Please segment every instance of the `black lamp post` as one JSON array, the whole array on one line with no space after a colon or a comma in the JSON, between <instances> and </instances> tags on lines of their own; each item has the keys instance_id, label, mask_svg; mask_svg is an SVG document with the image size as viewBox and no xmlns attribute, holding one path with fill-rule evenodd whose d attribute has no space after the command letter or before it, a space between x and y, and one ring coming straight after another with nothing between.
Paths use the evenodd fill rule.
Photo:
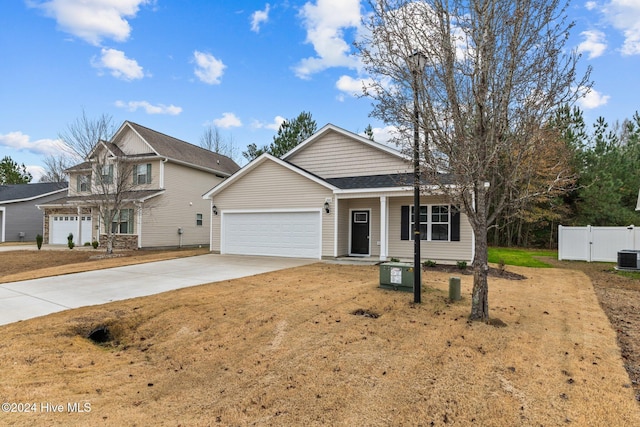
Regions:
<instances>
[{"instance_id":1,"label":"black lamp post","mask_svg":"<svg viewBox=\"0 0 640 427\"><path fill-rule=\"evenodd\" d=\"M421 257L420 252L421 239L420 224L420 164L419 157L420 153L419 146L419 122L418 79L423 72L426 62L426 58L424 54L418 51L412 54L407 60L408 65L412 75L412 83L414 106L414 139L413 154L414 176L414 225L413 229L414 247L414 303L421 303L421 266L420 261Z\"/></svg>"}]
</instances>

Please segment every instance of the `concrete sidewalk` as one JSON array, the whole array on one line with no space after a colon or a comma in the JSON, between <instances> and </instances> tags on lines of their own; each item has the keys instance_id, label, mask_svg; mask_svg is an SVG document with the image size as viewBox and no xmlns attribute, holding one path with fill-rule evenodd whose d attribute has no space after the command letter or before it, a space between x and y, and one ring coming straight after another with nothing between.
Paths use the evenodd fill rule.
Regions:
<instances>
[{"instance_id":1,"label":"concrete sidewalk","mask_svg":"<svg viewBox=\"0 0 640 427\"><path fill-rule=\"evenodd\" d=\"M150 295L191 286L249 276L318 262L318 260L308 259L222 255L209 254L197 256L66 275L10 283L0 284L0 325L6 324L69 309Z\"/></svg>"}]
</instances>

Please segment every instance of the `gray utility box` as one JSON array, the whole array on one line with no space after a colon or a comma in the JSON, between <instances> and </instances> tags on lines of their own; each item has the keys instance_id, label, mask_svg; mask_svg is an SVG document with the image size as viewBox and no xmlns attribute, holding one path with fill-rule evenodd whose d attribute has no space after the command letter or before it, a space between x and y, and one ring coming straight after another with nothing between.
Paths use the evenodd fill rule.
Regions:
<instances>
[{"instance_id":1,"label":"gray utility box","mask_svg":"<svg viewBox=\"0 0 640 427\"><path fill-rule=\"evenodd\" d=\"M391 289L410 292L413 291L414 272L413 265L405 263L394 262L380 263L380 288Z\"/></svg>"}]
</instances>

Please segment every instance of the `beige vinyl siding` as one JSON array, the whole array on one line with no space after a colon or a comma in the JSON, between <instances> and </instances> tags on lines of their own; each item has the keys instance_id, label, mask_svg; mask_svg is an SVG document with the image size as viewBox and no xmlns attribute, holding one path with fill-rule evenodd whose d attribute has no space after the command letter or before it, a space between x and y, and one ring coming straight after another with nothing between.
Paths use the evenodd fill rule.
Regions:
<instances>
[{"instance_id":1,"label":"beige vinyl siding","mask_svg":"<svg viewBox=\"0 0 640 427\"><path fill-rule=\"evenodd\" d=\"M142 247L178 246L180 242L179 228L183 228L182 241L182 246L201 245L205 247L209 245L210 213L210 204L208 200L203 200L202 195L222 180L215 175L176 164L167 161L164 166L165 193L151 199L144 203L142 233ZM199 213L203 214L201 226L196 225L196 216Z\"/></svg>"},{"instance_id":2,"label":"beige vinyl siding","mask_svg":"<svg viewBox=\"0 0 640 427\"><path fill-rule=\"evenodd\" d=\"M287 160L308 171L325 178L403 173L409 171L411 167L409 163L401 158L330 130L330 132L292 155Z\"/></svg>"},{"instance_id":3,"label":"beige vinyl siding","mask_svg":"<svg viewBox=\"0 0 640 427\"><path fill-rule=\"evenodd\" d=\"M461 212L460 225L460 242L434 241L421 241L421 258L430 260L452 262L463 261L472 262L473 238L473 234L472 229L465 214ZM401 206L406 205L413 205L413 198L407 197L405 198L393 198L389 199L389 257L393 257L401 259L413 259L414 248L414 244L413 240L401 240ZM448 204L446 198L439 196L426 196L421 198L421 205Z\"/></svg>"},{"instance_id":4,"label":"beige vinyl siding","mask_svg":"<svg viewBox=\"0 0 640 427\"><path fill-rule=\"evenodd\" d=\"M332 198L332 191L291 170L272 161L266 161L256 166L251 172L241 177L230 186L214 196L213 201L220 213L226 210L276 211L280 210L313 209L322 209L326 198ZM333 257L333 235L334 210L329 214L322 212L322 257ZM213 217L212 244L212 250L216 252L220 251L220 231L221 214Z\"/></svg>"},{"instance_id":5,"label":"beige vinyl siding","mask_svg":"<svg viewBox=\"0 0 640 427\"><path fill-rule=\"evenodd\" d=\"M122 136L115 143L122 151L129 155L144 154L153 153L152 149L149 146L145 141L132 130L128 126L124 131Z\"/></svg>"}]
</instances>

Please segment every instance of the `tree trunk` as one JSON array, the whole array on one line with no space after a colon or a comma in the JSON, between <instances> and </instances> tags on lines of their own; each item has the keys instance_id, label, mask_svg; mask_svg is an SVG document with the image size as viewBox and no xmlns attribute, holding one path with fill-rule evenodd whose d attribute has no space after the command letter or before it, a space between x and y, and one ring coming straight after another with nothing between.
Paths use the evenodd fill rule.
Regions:
<instances>
[{"instance_id":1,"label":"tree trunk","mask_svg":"<svg viewBox=\"0 0 640 427\"><path fill-rule=\"evenodd\" d=\"M489 317L488 294L488 248L487 217L486 213L487 201L486 188L485 190L483 182L476 191L476 209L474 221L475 251L475 255L473 264L474 274L474 278L472 296L472 303L470 320L475 321L487 321Z\"/></svg>"}]
</instances>

